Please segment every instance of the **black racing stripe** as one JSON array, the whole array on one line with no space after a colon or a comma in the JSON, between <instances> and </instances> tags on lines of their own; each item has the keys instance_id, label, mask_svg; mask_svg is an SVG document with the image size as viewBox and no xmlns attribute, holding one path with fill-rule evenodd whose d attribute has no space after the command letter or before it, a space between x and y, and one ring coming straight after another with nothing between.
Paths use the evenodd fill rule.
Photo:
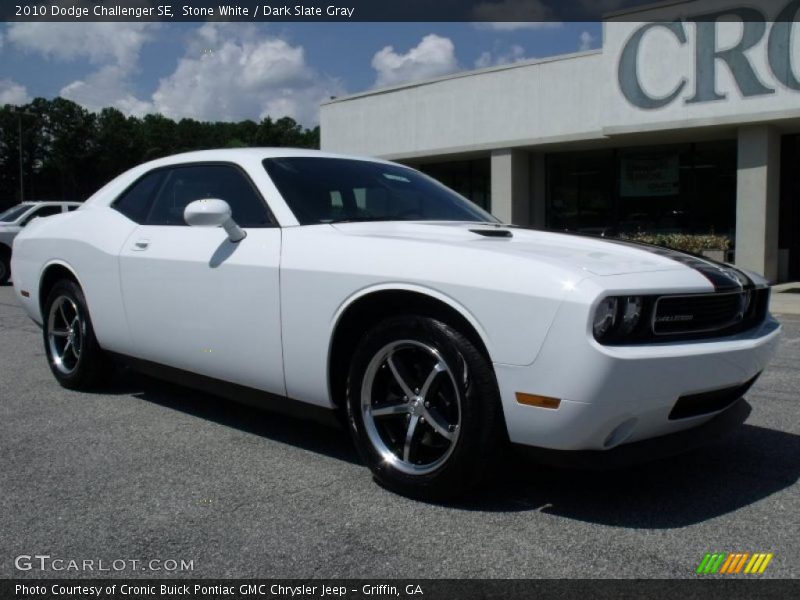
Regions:
<instances>
[{"instance_id":1,"label":"black racing stripe","mask_svg":"<svg viewBox=\"0 0 800 600\"><path fill-rule=\"evenodd\" d=\"M717 292L724 292L739 291L745 288L751 288L755 286L751 279L739 270L713 260L668 248L647 243L615 238L609 238L593 235L569 232L562 232L566 235L572 235L578 237L589 237L596 240L609 243L634 247L678 262L698 272L711 282Z\"/></svg>"},{"instance_id":2,"label":"black racing stripe","mask_svg":"<svg viewBox=\"0 0 800 600\"><path fill-rule=\"evenodd\" d=\"M632 246L654 254L660 255L685 265L701 274L712 283L716 292L740 291L744 288L750 288L754 286L753 282L742 272L725 264L695 255L659 246L629 240L613 239L607 239L608 242Z\"/></svg>"}]
</instances>

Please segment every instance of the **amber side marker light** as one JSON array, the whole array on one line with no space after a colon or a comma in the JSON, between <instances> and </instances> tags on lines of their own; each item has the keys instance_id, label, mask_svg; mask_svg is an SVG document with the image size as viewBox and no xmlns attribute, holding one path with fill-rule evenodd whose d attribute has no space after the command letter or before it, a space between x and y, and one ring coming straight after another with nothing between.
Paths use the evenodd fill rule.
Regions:
<instances>
[{"instance_id":1,"label":"amber side marker light","mask_svg":"<svg viewBox=\"0 0 800 600\"><path fill-rule=\"evenodd\" d=\"M561 401L560 399L545 396L516 392L516 398L519 404L550 409L558 409Z\"/></svg>"},{"instance_id":2,"label":"amber side marker light","mask_svg":"<svg viewBox=\"0 0 800 600\"><path fill-rule=\"evenodd\" d=\"M21 289L20 293L22 297L28 298L30 297L30 293L28 291L22 290Z\"/></svg>"}]
</instances>

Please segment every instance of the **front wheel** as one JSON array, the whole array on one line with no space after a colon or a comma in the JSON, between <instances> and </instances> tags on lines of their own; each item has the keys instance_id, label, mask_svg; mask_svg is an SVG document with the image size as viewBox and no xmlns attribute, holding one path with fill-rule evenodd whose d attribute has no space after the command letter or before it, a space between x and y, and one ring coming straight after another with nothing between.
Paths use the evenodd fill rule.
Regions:
<instances>
[{"instance_id":1,"label":"front wheel","mask_svg":"<svg viewBox=\"0 0 800 600\"><path fill-rule=\"evenodd\" d=\"M101 383L106 372L106 363L105 356L96 339L83 292L75 282L66 279L57 282L50 291L44 306L44 325L43 330L44 344L49 366L54 376L63 387L79 390L88 390L94 388Z\"/></svg>"},{"instance_id":2,"label":"front wheel","mask_svg":"<svg viewBox=\"0 0 800 600\"><path fill-rule=\"evenodd\" d=\"M439 500L459 494L478 482L502 441L502 418L496 382L489 362L466 337L446 324L430 318L410 316L389 319L380 323L365 335L355 351L348 376L347 403L350 428L360 454L378 481L390 489L412 497Z\"/></svg>"}]
</instances>

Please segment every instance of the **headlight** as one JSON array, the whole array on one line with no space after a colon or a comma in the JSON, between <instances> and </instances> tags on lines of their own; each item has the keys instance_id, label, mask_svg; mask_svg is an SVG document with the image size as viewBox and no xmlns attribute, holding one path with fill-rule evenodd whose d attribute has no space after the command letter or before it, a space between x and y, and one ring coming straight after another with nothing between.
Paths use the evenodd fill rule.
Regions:
<instances>
[{"instance_id":1,"label":"headlight","mask_svg":"<svg viewBox=\"0 0 800 600\"><path fill-rule=\"evenodd\" d=\"M595 313L593 323L593 331L595 338L599 341L607 341L612 339L623 338L635 331L642 318L644 302L641 296L623 296L621 297L608 297L603 299L598 306Z\"/></svg>"},{"instance_id":2,"label":"headlight","mask_svg":"<svg viewBox=\"0 0 800 600\"><path fill-rule=\"evenodd\" d=\"M641 317L642 311L643 301L641 297L627 297L623 299L622 321L620 328L619 333L625 335L630 334L637 326Z\"/></svg>"},{"instance_id":3,"label":"headlight","mask_svg":"<svg viewBox=\"0 0 800 600\"><path fill-rule=\"evenodd\" d=\"M595 313L593 329L594 333L596 339L600 339L606 336L611 330L617 321L618 301L616 297L609 297L602 300Z\"/></svg>"}]
</instances>

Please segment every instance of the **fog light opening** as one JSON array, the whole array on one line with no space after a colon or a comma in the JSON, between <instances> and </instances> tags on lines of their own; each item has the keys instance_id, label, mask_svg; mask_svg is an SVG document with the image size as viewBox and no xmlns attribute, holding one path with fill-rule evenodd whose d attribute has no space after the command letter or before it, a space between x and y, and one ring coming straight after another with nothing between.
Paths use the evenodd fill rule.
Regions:
<instances>
[{"instance_id":1,"label":"fog light opening","mask_svg":"<svg viewBox=\"0 0 800 600\"><path fill-rule=\"evenodd\" d=\"M632 434L638 421L636 418L632 418L625 421L619 425L608 435L603 444L604 449L608 449L617 446L625 442Z\"/></svg>"}]
</instances>

